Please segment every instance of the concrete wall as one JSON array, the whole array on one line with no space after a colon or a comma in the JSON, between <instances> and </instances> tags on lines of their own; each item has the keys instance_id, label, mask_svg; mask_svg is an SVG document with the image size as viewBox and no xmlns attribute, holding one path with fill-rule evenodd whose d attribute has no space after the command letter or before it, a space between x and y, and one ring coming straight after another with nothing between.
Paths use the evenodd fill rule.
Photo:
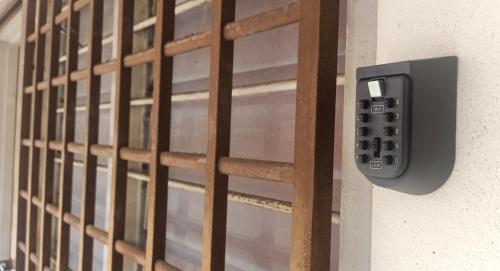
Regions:
<instances>
[{"instance_id":1,"label":"concrete wall","mask_svg":"<svg viewBox=\"0 0 500 271\"><path fill-rule=\"evenodd\" d=\"M354 256L344 255L342 270L378 270L382 271L403 270L500 270L500 66L500 21L499 17L500 5L499 0L378 0L378 8L372 11L377 14L376 63L382 63L450 55L457 55L459 59L457 153L455 168L448 182L438 191L426 196L411 196L379 188L373 188L371 215L372 219L371 242L364 240L367 247L371 246L371 268L365 265L350 269ZM355 252L347 249L352 241L360 238L349 233L365 230L365 226L355 224L369 215L367 203L369 194L363 185L359 193L352 190L361 182L352 161L352 125L354 105L352 82L355 70L350 65L347 80L352 86L346 89L346 116L344 170L343 181L345 185L344 203L349 204L341 211L354 213L344 215L343 245L345 252ZM363 39L351 39L348 58L364 62L371 62L369 58L361 61L360 54L371 53L373 49L352 42ZM363 18L356 19L350 18L349 28L353 31L362 32L373 23L368 18L363 27L358 24ZM372 8L361 1L351 1L350 5L366 11ZM350 11L359 15L362 11ZM348 37L358 37L351 33Z\"/></svg>"}]
</instances>

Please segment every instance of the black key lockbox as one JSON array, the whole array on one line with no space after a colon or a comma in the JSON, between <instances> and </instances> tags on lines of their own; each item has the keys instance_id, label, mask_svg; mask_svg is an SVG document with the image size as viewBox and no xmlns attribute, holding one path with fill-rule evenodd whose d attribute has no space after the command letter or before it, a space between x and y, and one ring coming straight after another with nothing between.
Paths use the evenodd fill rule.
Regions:
<instances>
[{"instance_id":1,"label":"black key lockbox","mask_svg":"<svg viewBox=\"0 0 500 271\"><path fill-rule=\"evenodd\" d=\"M395 63L359 68L357 72L355 151L355 160L358 168L370 181L377 185L410 194L424 194L432 192L441 186L450 175L454 165L455 153L456 105L457 57L438 58Z\"/></svg>"}]
</instances>

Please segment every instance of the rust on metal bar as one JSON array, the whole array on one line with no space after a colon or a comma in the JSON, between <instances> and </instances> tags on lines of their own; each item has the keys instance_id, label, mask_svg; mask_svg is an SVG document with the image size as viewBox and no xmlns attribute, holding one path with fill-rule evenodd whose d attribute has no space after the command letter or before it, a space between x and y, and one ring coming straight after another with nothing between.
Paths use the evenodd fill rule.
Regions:
<instances>
[{"instance_id":1,"label":"rust on metal bar","mask_svg":"<svg viewBox=\"0 0 500 271\"><path fill-rule=\"evenodd\" d=\"M121 240L117 240L115 243L115 247L117 252L124 256L141 265L145 265L145 253L141 250Z\"/></svg>"},{"instance_id":2,"label":"rust on metal bar","mask_svg":"<svg viewBox=\"0 0 500 271\"><path fill-rule=\"evenodd\" d=\"M92 225L87 225L86 228L86 234L94 239L99 241L104 244L107 244L108 240L108 233Z\"/></svg>"},{"instance_id":3,"label":"rust on metal bar","mask_svg":"<svg viewBox=\"0 0 500 271\"><path fill-rule=\"evenodd\" d=\"M47 213L48 213L54 217L59 218L59 208L55 205L51 203L47 203L46 205L46 209Z\"/></svg>"},{"instance_id":4,"label":"rust on metal bar","mask_svg":"<svg viewBox=\"0 0 500 271\"><path fill-rule=\"evenodd\" d=\"M335 130L336 80L337 68L337 55L339 16L339 0L310 0L300 2L299 44L296 102L295 144L294 153L294 181L292 223L292 238L290 262L291 270L330 270L331 232L331 214L333 182L333 157Z\"/></svg>"},{"instance_id":5,"label":"rust on metal bar","mask_svg":"<svg viewBox=\"0 0 500 271\"><path fill-rule=\"evenodd\" d=\"M112 146L106 145L101 145L95 144L91 146L91 150L90 151L92 155L104 157L112 157L113 150Z\"/></svg>"},{"instance_id":6,"label":"rust on metal bar","mask_svg":"<svg viewBox=\"0 0 500 271\"><path fill-rule=\"evenodd\" d=\"M125 222L127 185L123 185L127 177L128 166L127 161L120 159L120 149L128 146L129 138L130 112L131 78L131 69L124 67L124 57L132 53L133 42L133 26L134 10L135 0L123 0L118 2L118 16L117 23L118 27L116 56L117 62L114 97L113 96L114 106L113 141L111 181L110 208L108 228L108 241L107 266L106 270L111 271L121 271L123 268L123 256L116 252L115 246L117 240L124 240L125 232Z\"/></svg>"},{"instance_id":7,"label":"rust on metal bar","mask_svg":"<svg viewBox=\"0 0 500 271\"><path fill-rule=\"evenodd\" d=\"M64 146L63 142L57 141L50 141L49 144L49 149L56 151L60 151L64 150Z\"/></svg>"},{"instance_id":8,"label":"rust on metal bar","mask_svg":"<svg viewBox=\"0 0 500 271\"><path fill-rule=\"evenodd\" d=\"M245 177L255 178L279 182L292 183L293 181L293 164L289 163L270 161L266 161L247 159L240 158L222 157L219 161L219 171L224 174Z\"/></svg>"},{"instance_id":9,"label":"rust on metal bar","mask_svg":"<svg viewBox=\"0 0 500 271\"><path fill-rule=\"evenodd\" d=\"M68 224L72 226L77 229L81 228L80 227L80 218L79 218L74 215L70 213L65 213L63 216L63 221Z\"/></svg>"},{"instance_id":10,"label":"rust on metal bar","mask_svg":"<svg viewBox=\"0 0 500 271\"><path fill-rule=\"evenodd\" d=\"M113 60L109 60L103 63L98 64L94 66L93 71L95 75L102 75L111 72L115 71L116 67L116 60L112 59Z\"/></svg>"},{"instance_id":11,"label":"rust on metal bar","mask_svg":"<svg viewBox=\"0 0 500 271\"><path fill-rule=\"evenodd\" d=\"M150 153L148 150L142 149L124 147L120 149L120 158L124 160L135 162L144 163L150 163Z\"/></svg>"},{"instance_id":12,"label":"rust on metal bar","mask_svg":"<svg viewBox=\"0 0 500 271\"><path fill-rule=\"evenodd\" d=\"M125 55L123 62L125 67L129 68L135 66L151 62L153 61L155 54L155 50L153 47L152 49L148 49L144 51L127 55L126 57Z\"/></svg>"},{"instance_id":13,"label":"rust on metal bar","mask_svg":"<svg viewBox=\"0 0 500 271\"><path fill-rule=\"evenodd\" d=\"M206 170L206 155L202 154L181 153L175 152L161 152L161 165L166 166L176 167L186 169L190 169L203 172Z\"/></svg>"},{"instance_id":14,"label":"rust on metal bar","mask_svg":"<svg viewBox=\"0 0 500 271\"><path fill-rule=\"evenodd\" d=\"M72 153L75 154L83 154L85 146L84 144L74 142L70 142L68 143L67 144L67 151Z\"/></svg>"},{"instance_id":15,"label":"rust on metal bar","mask_svg":"<svg viewBox=\"0 0 500 271\"><path fill-rule=\"evenodd\" d=\"M263 13L235 22L227 24L224 28L224 38L228 40L234 40L276 28L297 22L299 18L299 7L297 3L293 3L283 7Z\"/></svg>"},{"instance_id":16,"label":"rust on metal bar","mask_svg":"<svg viewBox=\"0 0 500 271\"><path fill-rule=\"evenodd\" d=\"M190 35L186 37L166 43L164 47L164 54L167 56L173 56L177 55L198 49L204 48L210 46L211 36L211 31L207 31L201 33Z\"/></svg>"},{"instance_id":17,"label":"rust on metal bar","mask_svg":"<svg viewBox=\"0 0 500 271\"><path fill-rule=\"evenodd\" d=\"M154 270L157 271L180 271L182 270L162 260L159 260L155 262L155 266Z\"/></svg>"},{"instance_id":18,"label":"rust on metal bar","mask_svg":"<svg viewBox=\"0 0 500 271\"><path fill-rule=\"evenodd\" d=\"M60 86L65 85L66 81L66 77L67 77L64 73L63 75L56 77L52 79L52 86L57 87L55 86Z\"/></svg>"},{"instance_id":19,"label":"rust on metal bar","mask_svg":"<svg viewBox=\"0 0 500 271\"><path fill-rule=\"evenodd\" d=\"M172 99L173 65L173 57L166 58L163 54L163 46L174 39L175 7L175 1L163 0L158 0L156 3L156 21L154 38L153 71L154 76L152 97L153 103L151 110L151 129L150 134L151 150L148 154L150 166L150 181L148 185L148 191L147 228L148 234L146 242L146 252L144 266L146 271L154 271L156 261L165 258L167 215L166 211L168 190L168 178L169 172L167 168L161 166L161 151L169 151L170 145L171 109Z\"/></svg>"},{"instance_id":20,"label":"rust on metal bar","mask_svg":"<svg viewBox=\"0 0 500 271\"><path fill-rule=\"evenodd\" d=\"M76 12L80 11L88 5L92 1L88 0L80 0L76 1L73 5L73 10ZM89 22L91 22L90 19Z\"/></svg>"},{"instance_id":21,"label":"rust on metal bar","mask_svg":"<svg viewBox=\"0 0 500 271\"><path fill-rule=\"evenodd\" d=\"M235 21L235 0L213 0L213 6L210 63L210 70L208 111L208 140L206 186L204 213L203 236L202 270L206 271L213 270L224 270L225 266L228 183L228 176L220 173L218 169L218 162L220 158L229 156L230 142L231 109L232 95L234 45L232 41L224 40L223 31L225 25Z\"/></svg>"},{"instance_id":22,"label":"rust on metal bar","mask_svg":"<svg viewBox=\"0 0 500 271\"><path fill-rule=\"evenodd\" d=\"M71 72L70 76L70 80L74 82L83 80L88 79L89 71L87 68L83 68L85 69L76 70L78 71Z\"/></svg>"}]
</instances>

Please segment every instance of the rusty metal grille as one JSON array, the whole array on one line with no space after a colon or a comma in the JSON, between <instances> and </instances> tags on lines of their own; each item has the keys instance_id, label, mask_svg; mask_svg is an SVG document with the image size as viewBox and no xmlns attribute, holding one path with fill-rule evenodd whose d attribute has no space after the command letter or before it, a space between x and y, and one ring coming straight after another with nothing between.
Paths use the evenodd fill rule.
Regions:
<instances>
[{"instance_id":1,"label":"rusty metal grille","mask_svg":"<svg viewBox=\"0 0 500 271\"><path fill-rule=\"evenodd\" d=\"M235 0L213 0L212 30L175 40L174 35L175 1L157 0L154 47L139 53L132 52L133 21L134 0L119 0L116 58L102 63L103 0L69 0L65 6L62 0L23 0L24 22L22 60L22 102L19 145L17 149L17 178L19 186L17 213L17 270L51 270L51 228L56 227L56 270L68 270L69 236L71 226L79 230L79 270L89 270L92 265L93 241L107 245L108 257L107 270L122 270L124 256L143 266L145 270L179 270L164 260L166 232L168 186L185 186L205 193L202 270L224 270L225 260L227 212L228 199L241 198L228 190L228 175L248 177L293 184L293 203L279 203L281 211L292 212L292 243L290 268L294 270L330 270L331 221L338 223L338 213L331 212L333 160L339 5L339 0L311 0L289 5L235 22ZM229 157L234 46L235 40L299 21L299 41L294 162L290 163ZM208 149L206 154L169 152L172 90L173 56L205 47L210 47L210 65L208 127ZM143 251L124 241L127 162L149 163L146 249ZM149 149L137 149L128 147L130 109L131 67L151 62L154 70ZM113 139L112 145L98 145L98 137L100 76L115 72ZM97 160L99 156L111 159L110 222L105 230L94 226ZM75 142L76 83L87 79L85 142ZM80 217L70 214L74 155L83 156L83 180ZM78 32L80 11L88 6L88 68L78 69ZM206 187L168 181L168 167L176 167L206 173ZM56 140L57 89L63 89L64 96L62 140ZM68 30L63 43L66 54L64 73L59 73L60 30L63 23ZM56 192L52 182L56 157L61 160L58 203L49 200ZM259 197L245 196L244 203L259 205Z\"/></svg>"}]
</instances>

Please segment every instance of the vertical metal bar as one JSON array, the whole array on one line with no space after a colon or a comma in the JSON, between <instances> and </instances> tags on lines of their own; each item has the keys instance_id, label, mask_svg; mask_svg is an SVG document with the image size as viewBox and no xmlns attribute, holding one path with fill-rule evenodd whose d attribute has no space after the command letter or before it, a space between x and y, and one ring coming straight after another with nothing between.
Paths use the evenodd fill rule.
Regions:
<instances>
[{"instance_id":1,"label":"vertical metal bar","mask_svg":"<svg viewBox=\"0 0 500 271\"><path fill-rule=\"evenodd\" d=\"M90 154L90 147L98 142L99 114L100 92L100 76L96 76L92 71L94 66L101 62L102 42L103 10L103 0L92 0L89 2L88 31L88 78L88 87L86 95L87 121L86 141L85 143L83 173L83 182L81 194L80 241L79 258L78 271L87 270L92 267L93 251L93 239L85 233L85 229L86 225L94 225L97 164L97 157Z\"/></svg>"},{"instance_id":2,"label":"vertical metal bar","mask_svg":"<svg viewBox=\"0 0 500 271\"><path fill-rule=\"evenodd\" d=\"M330 261L331 219L333 167L334 125L338 32L339 10L339 0L310 0L300 2L299 44L296 107L295 147L294 155L295 165L294 190L292 208L292 242L290 270L329 270Z\"/></svg>"},{"instance_id":3,"label":"vertical metal bar","mask_svg":"<svg viewBox=\"0 0 500 271\"><path fill-rule=\"evenodd\" d=\"M31 262L29 256L31 252L36 252L36 244L37 216L38 208L32 204L32 197L38 194L39 174L40 149L36 148L34 142L40 137L41 123L40 119L42 106L42 93L36 90L36 86L38 82L43 80L44 70L45 39L40 32L40 27L45 23L46 17L47 5L46 1L38 1L39 6L37 11L38 17L38 22L35 27L35 36L36 36L34 53L35 57L34 70L32 84L34 88L31 101L31 110L30 137L31 145L29 155L30 165L28 171L28 188L27 223L27 233L25 245L26 246L25 265L25 270L35 270L34 266Z\"/></svg>"},{"instance_id":4,"label":"vertical metal bar","mask_svg":"<svg viewBox=\"0 0 500 271\"><path fill-rule=\"evenodd\" d=\"M24 89L32 82L32 71L34 59L33 45L27 41L27 37L35 30L35 24L36 2L31 0L23 0L23 12L24 16L23 21L24 25L22 41L22 58L23 62L22 71L22 81L20 89L21 105L21 123L19 133L17 161L18 161L17 168L18 192L18 201L17 222L18 226L16 234L16 238L17 242L25 242L27 234L27 208L31 203L30 199L24 202L20 196L19 192L28 188L28 177L26 169L29 165L29 152L22 144L22 140L30 135L30 108L31 94L24 93ZM30 256L26 254L21 258L18 247L16 250L16 268L19 270L25 270L25 259Z\"/></svg>"},{"instance_id":5,"label":"vertical metal bar","mask_svg":"<svg viewBox=\"0 0 500 271\"><path fill-rule=\"evenodd\" d=\"M233 59L234 48L233 41L226 41L223 36L223 30L225 25L235 20L235 0L213 0L213 6L210 79L209 86L208 139L207 166L207 174L204 215L202 270L224 270L225 264L225 256L227 209L228 177L218 172L218 161L221 157L229 156L231 114Z\"/></svg>"},{"instance_id":6,"label":"vertical metal bar","mask_svg":"<svg viewBox=\"0 0 500 271\"><path fill-rule=\"evenodd\" d=\"M151 115L151 124L150 139L151 149L150 174L150 182L148 183L147 238L145 271L153 271L156 260L164 259L165 255L166 229L168 186L168 168L161 166L160 159L161 152L169 150L170 137L171 105L172 84L173 76L173 57L164 57L163 52L163 45L174 39L175 5L175 1L159 0L156 3L156 18L154 48L155 48L155 56L153 64L153 101Z\"/></svg>"},{"instance_id":7,"label":"vertical metal bar","mask_svg":"<svg viewBox=\"0 0 500 271\"><path fill-rule=\"evenodd\" d=\"M59 216L57 233L58 237L57 254L57 271L68 269L69 253L70 231L70 226L63 221L63 217L66 212L70 212L71 208L72 179L73 167L73 154L67 150L67 143L74 141L76 90L76 83L70 80L70 74L77 69L78 59L78 44L79 22L79 13L75 12L72 7L75 0L69 0L68 7L69 16L67 20L66 39L66 53L67 57L66 62L66 87L64 93L64 109L63 132L63 149L61 155L61 175L59 189Z\"/></svg>"},{"instance_id":8,"label":"vertical metal bar","mask_svg":"<svg viewBox=\"0 0 500 271\"><path fill-rule=\"evenodd\" d=\"M134 0L120 0L118 10L117 52L116 88L114 95L115 108L114 115L114 128L112 164L110 208L110 218L108 228L109 237L108 244L108 266L107 270L114 271L121 271L123 264L123 256L115 250L115 241L123 239L125 228L125 218L127 183L127 161L120 159L120 148L128 146L129 134L131 78L131 69L125 67L123 61L124 57L132 52L133 26L134 4Z\"/></svg>"},{"instance_id":9,"label":"vertical metal bar","mask_svg":"<svg viewBox=\"0 0 500 271\"><path fill-rule=\"evenodd\" d=\"M49 22L51 31L47 33L47 39L49 43L49 48L47 52L47 57L49 60L48 67L48 88L46 93L48 100L44 122L45 122L44 136L45 140L44 149L44 164L41 166L45 169L42 181L42 190L41 200L42 204L41 228L40 249L41 253L39 260L38 270L42 271L45 267L50 265L50 259L51 251L50 247L52 228L52 218L50 214L45 211L46 204L53 194L54 151L49 149L49 142L55 139L57 99L57 87L52 86L51 82L51 78L56 77L58 73L59 44L60 34L55 23L55 16L61 9L61 0L50 1L50 11L51 15Z\"/></svg>"}]
</instances>

